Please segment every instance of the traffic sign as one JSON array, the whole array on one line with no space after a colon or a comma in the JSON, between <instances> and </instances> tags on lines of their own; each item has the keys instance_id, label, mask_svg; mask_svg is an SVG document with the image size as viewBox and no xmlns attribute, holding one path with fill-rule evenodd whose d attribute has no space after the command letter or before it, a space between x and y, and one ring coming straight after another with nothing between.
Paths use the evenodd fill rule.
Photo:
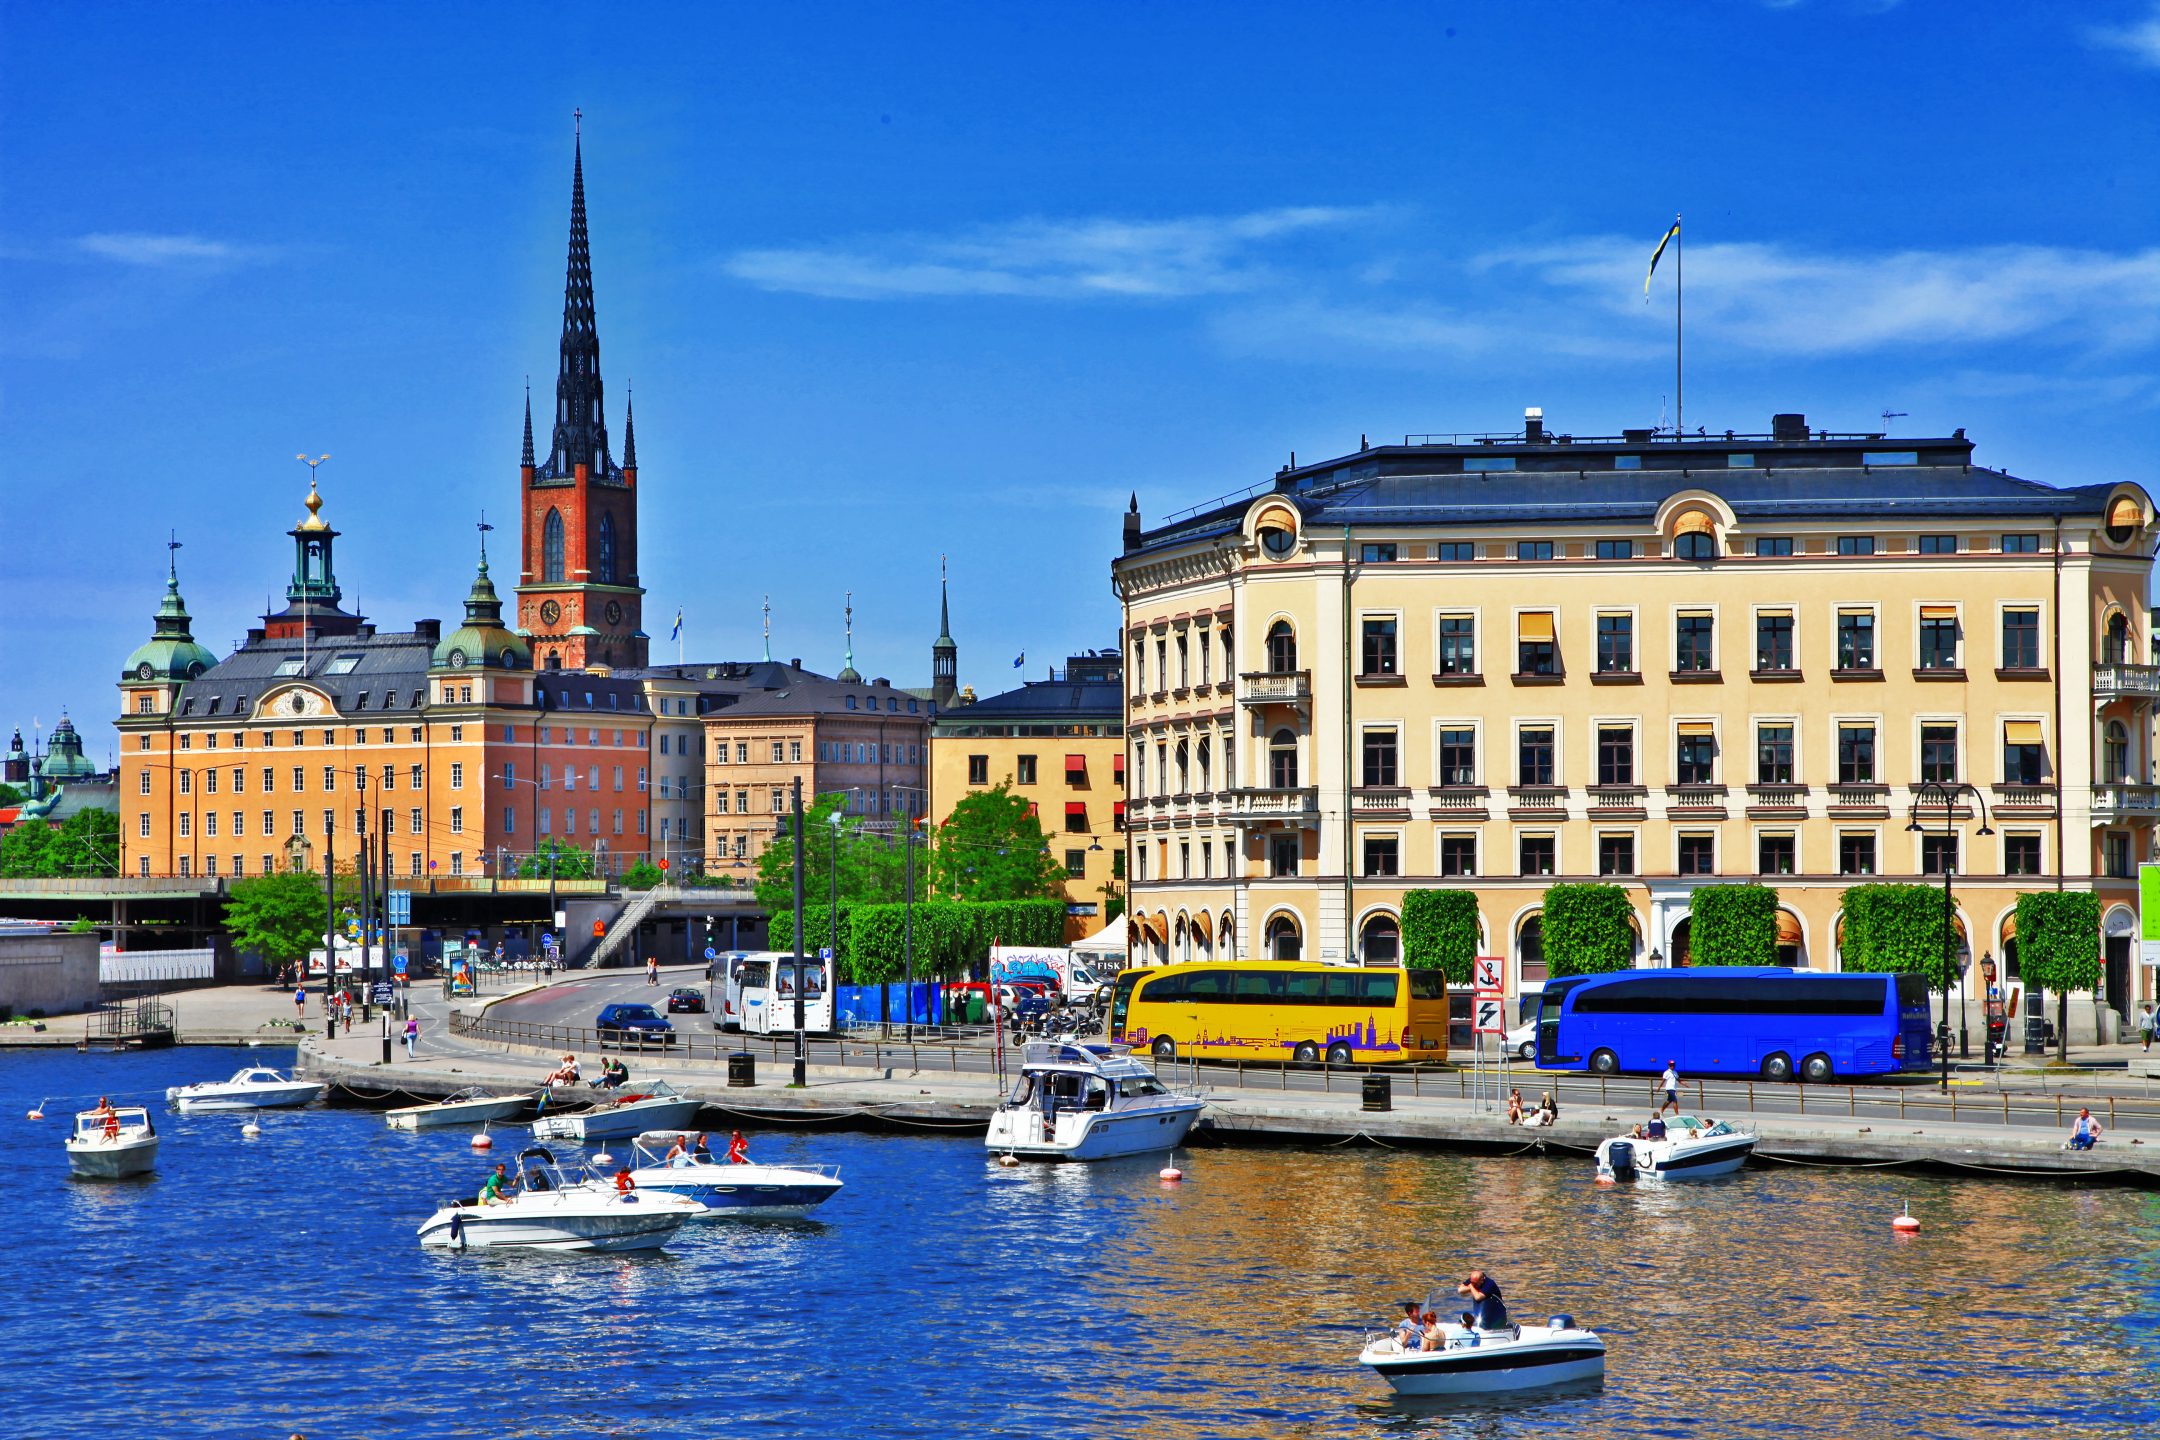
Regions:
<instances>
[{"instance_id":1,"label":"traffic sign","mask_svg":"<svg viewBox=\"0 0 2160 1440\"><path fill-rule=\"evenodd\" d=\"M1480 996L1474 1002L1474 1034L1504 1034L1506 1029L1504 1021L1504 1001L1498 997L1488 997Z\"/></svg>"},{"instance_id":2,"label":"traffic sign","mask_svg":"<svg viewBox=\"0 0 2160 1440\"><path fill-rule=\"evenodd\" d=\"M389 915L389 924L401 926L411 924L411 891L394 889L388 893Z\"/></svg>"},{"instance_id":3,"label":"traffic sign","mask_svg":"<svg viewBox=\"0 0 2160 1440\"><path fill-rule=\"evenodd\" d=\"M717 960L717 952L713 947L707 946L704 951L704 958L709 961Z\"/></svg>"},{"instance_id":4,"label":"traffic sign","mask_svg":"<svg viewBox=\"0 0 2160 1440\"><path fill-rule=\"evenodd\" d=\"M1502 961L1500 957L1482 955L1473 958L1473 989L1480 992L1496 992L1502 990Z\"/></svg>"},{"instance_id":5,"label":"traffic sign","mask_svg":"<svg viewBox=\"0 0 2160 1440\"><path fill-rule=\"evenodd\" d=\"M606 925L604 920L596 919L593 923L593 934L595 938L604 937L606 930Z\"/></svg>"},{"instance_id":6,"label":"traffic sign","mask_svg":"<svg viewBox=\"0 0 2160 1440\"><path fill-rule=\"evenodd\" d=\"M820 947L818 957L821 961L830 962L833 958L833 950L829 947Z\"/></svg>"}]
</instances>

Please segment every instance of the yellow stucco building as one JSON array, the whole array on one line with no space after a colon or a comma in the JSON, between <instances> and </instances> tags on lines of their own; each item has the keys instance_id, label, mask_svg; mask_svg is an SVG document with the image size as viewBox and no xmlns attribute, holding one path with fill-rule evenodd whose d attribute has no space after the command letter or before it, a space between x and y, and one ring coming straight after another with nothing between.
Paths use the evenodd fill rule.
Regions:
<instances>
[{"instance_id":1,"label":"yellow stucco building","mask_svg":"<svg viewBox=\"0 0 2160 1440\"><path fill-rule=\"evenodd\" d=\"M1538 908L1548 884L1599 879L1626 885L1635 897L1640 964L1685 962L1690 893L1702 884L1754 879L1778 888L1783 959L1834 970L1844 887L1870 880L1935 880L1952 869L1960 930L2016 984L2013 910L2018 892L2069 883L2103 899L2107 1001L2126 1016L2152 989L2133 961L2135 865L2153 850L2152 707L2160 691L2147 608L2155 518L2147 490L2127 481L2055 488L1977 466L1964 433L1926 440L1823 433L1786 414L1764 436L1554 435L1533 410L1520 434L1421 438L1279 473L1264 490L1146 530L1134 508L1113 574L1125 608L1129 848L1136 959L1224 958L1262 953L1393 964L1405 889L1456 886L1477 894L1485 953L1504 956L1510 991L1534 993L1545 977ZM1949 808L1927 782L1970 785Z\"/></svg>"}]
</instances>

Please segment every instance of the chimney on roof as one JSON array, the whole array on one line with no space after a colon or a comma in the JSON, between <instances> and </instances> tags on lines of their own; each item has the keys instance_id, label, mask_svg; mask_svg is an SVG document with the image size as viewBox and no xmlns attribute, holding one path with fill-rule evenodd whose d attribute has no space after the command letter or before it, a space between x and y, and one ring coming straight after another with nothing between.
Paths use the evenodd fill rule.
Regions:
<instances>
[{"instance_id":1,"label":"chimney on roof","mask_svg":"<svg viewBox=\"0 0 2160 1440\"><path fill-rule=\"evenodd\" d=\"M440 620L431 618L417 620L414 624L414 632L417 640L432 647L440 641Z\"/></svg>"},{"instance_id":2,"label":"chimney on roof","mask_svg":"<svg viewBox=\"0 0 2160 1440\"><path fill-rule=\"evenodd\" d=\"M1541 407L1531 406L1524 409L1524 438L1527 443L1535 444L1544 443L1545 435L1543 411Z\"/></svg>"},{"instance_id":3,"label":"chimney on roof","mask_svg":"<svg viewBox=\"0 0 2160 1440\"><path fill-rule=\"evenodd\" d=\"M1123 520L1123 550L1128 553L1139 548L1142 532L1140 511L1137 502L1137 493L1133 492Z\"/></svg>"},{"instance_id":4,"label":"chimney on roof","mask_svg":"<svg viewBox=\"0 0 2160 1440\"><path fill-rule=\"evenodd\" d=\"M800 657L792 657L789 662L790 669L800 671L802 667L802 662Z\"/></svg>"},{"instance_id":5,"label":"chimney on roof","mask_svg":"<svg viewBox=\"0 0 2160 1440\"><path fill-rule=\"evenodd\" d=\"M1805 415L1800 413L1782 413L1772 416L1772 437L1774 441L1805 441L1810 437Z\"/></svg>"}]
</instances>

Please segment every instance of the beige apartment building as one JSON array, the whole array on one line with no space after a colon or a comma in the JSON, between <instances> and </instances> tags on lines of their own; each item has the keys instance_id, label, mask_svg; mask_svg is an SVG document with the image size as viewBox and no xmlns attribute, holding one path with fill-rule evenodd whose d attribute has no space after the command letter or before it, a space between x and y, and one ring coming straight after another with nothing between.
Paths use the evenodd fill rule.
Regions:
<instances>
[{"instance_id":1,"label":"beige apartment building","mask_svg":"<svg viewBox=\"0 0 2160 1440\"><path fill-rule=\"evenodd\" d=\"M1123 733L1122 659L1116 650L1070 656L1063 670L1006 692L941 710L934 724L931 742L930 814L939 825L966 794L1003 784L1030 803L1066 876L1068 939L1082 939L1104 927L1110 897L1122 894L1124 882L1125 755Z\"/></svg>"},{"instance_id":2,"label":"beige apartment building","mask_svg":"<svg viewBox=\"0 0 2160 1440\"><path fill-rule=\"evenodd\" d=\"M1504 956L1510 990L1534 993L1545 977L1538 906L1549 884L1602 879L1632 890L1641 964L1685 963L1690 894L1701 885L1748 880L1778 887L1783 959L1822 970L1838 967L1842 892L1855 882L1954 878L1957 919L1969 950L1999 957L2006 989L2016 984L2014 905L2019 892L2068 883L2103 898L2107 1002L2127 1017L2153 984L2134 964L2136 862L2150 857L2160 793L2152 784L2153 703L2160 692L2147 599L2155 536L2152 498L2130 481L2055 488L1975 465L1969 439L1830 434L1780 415L1767 436L1553 435L1531 411L1521 433L1392 444L1278 474L1265 490L1146 531L1134 506L1114 571L1126 627L1129 858L1136 950L1158 960L1270 954L1394 963L1405 889L1454 886L1477 893L1485 953ZM1950 808L1927 782L1969 786Z\"/></svg>"}]
</instances>

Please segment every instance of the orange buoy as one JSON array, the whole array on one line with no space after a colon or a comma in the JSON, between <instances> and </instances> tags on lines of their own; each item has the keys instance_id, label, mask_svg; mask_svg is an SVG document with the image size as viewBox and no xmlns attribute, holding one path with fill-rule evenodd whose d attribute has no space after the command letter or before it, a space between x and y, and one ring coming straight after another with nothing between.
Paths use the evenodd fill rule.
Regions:
<instances>
[{"instance_id":1,"label":"orange buoy","mask_svg":"<svg viewBox=\"0 0 2160 1440\"><path fill-rule=\"evenodd\" d=\"M1900 1233L1914 1233L1920 1229L1920 1222L1909 1214L1909 1202L1901 1211L1900 1215L1893 1218L1892 1223L1893 1230Z\"/></svg>"}]
</instances>

